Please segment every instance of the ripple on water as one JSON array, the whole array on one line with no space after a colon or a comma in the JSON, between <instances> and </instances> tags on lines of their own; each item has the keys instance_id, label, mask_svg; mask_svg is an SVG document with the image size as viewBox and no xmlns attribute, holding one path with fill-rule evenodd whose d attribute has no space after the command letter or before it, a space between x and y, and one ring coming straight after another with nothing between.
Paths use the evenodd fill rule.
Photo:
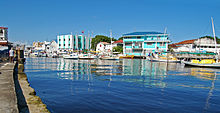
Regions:
<instances>
[{"instance_id":1,"label":"ripple on water","mask_svg":"<svg viewBox=\"0 0 220 113\"><path fill-rule=\"evenodd\" d=\"M219 93L220 89L219 73L220 73L218 69L197 68L186 68L180 64L169 64L156 62L154 63L145 60L135 59L134 60L126 59L117 61L95 60L67 60L60 58L28 58L26 61L25 70L31 85L36 91L38 96L40 96L51 112L108 112L194 112L219 112L218 105L220 105L220 97Z\"/></svg>"}]
</instances>

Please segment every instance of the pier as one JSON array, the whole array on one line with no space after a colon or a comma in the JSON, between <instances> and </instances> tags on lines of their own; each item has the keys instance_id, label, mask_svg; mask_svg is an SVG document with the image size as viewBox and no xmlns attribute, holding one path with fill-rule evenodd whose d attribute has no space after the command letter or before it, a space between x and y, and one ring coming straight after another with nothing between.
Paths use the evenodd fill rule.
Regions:
<instances>
[{"instance_id":1,"label":"pier","mask_svg":"<svg viewBox=\"0 0 220 113\"><path fill-rule=\"evenodd\" d=\"M17 61L9 63L7 60L1 60L0 65L0 113L20 113L18 112L25 113L30 113L28 112L35 113L49 113L49 111L46 106L46 105L42 103L41 99L37 96L35 90L31 88L26 75L24 72L24 64L25 60L23 56L23 50L16 50Z\"/></svg>"},{"instance_id":2,"label":"pier","mask_svg":"<svg viewBox=\"0 0 220 113\"><path fill-rule=\"evenodd\" d=\"M0 112L3 113L18 113L17 100L15 89L14 78L13 76L15 64L13 63L1 63L0 66L1 66L0 69L0 102L1 100L0 105Z\"/></svg>"}]
</instances>

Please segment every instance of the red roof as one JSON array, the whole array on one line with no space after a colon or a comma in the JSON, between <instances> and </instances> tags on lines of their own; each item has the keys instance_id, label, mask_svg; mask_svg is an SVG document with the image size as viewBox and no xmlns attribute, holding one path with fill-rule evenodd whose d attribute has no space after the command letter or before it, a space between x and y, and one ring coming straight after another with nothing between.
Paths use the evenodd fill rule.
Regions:
<instances>
[{"instance_id":1,"label":"red roof","mask_svg":"<svg viewBox=\"0 0 220 113\"><path fill-rule=\"evenodd\" d=\"M177 45L189 44L193 44L195 40L196 40L198 39L194 39L190 40L187 40L176 43L170 44L171 47L180 47Z\"/></svg>"},{"instance_id":2,"label":"red roof","mask_svg":"<svg viewBox=\"0 0 220 113\"><path fill-rule=\"evenodd\" d=\"M0 27L0 29L9 29L6 27Z\"/></svg>"},{"instance_id":3,"label":"red roof","mask_svg":"<svg viewBox=\"0 0 220 113\"><path fill-rule=\"evenodd\" d=\"M198 39L193 39L191 40L187 40L180 42L172 44L170 45L175 45L175 46L179 45L188 44L193 44L195 40L196 40Z\"/></svg>"},{"instance_id":4,"label":"red roof","mask_svg":"<svg viewBox=\"0 0 220 113\"><path fill-rule=\"evenodd\" d=\"M114 42L112 43L123 43L123 40L119 40Z\"/></svg>"},{"instance_id":5,"label":"red roof","mask_svg":"<svg viewBox=\"0 0 220 113\"><path fill-rule=\"evenodd\" d=\"M104 42L99 42L105 45L108 45L110 43Z\"/></svg>"}]
</instances>

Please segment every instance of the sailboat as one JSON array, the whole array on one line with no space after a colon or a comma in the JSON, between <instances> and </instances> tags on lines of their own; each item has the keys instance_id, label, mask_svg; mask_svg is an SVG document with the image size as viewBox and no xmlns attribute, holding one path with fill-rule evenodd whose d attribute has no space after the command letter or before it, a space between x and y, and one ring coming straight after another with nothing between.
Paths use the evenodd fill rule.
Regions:
<instances>
[{"instance_id":1,"label":"sailboat","mask_svg":"<svg viewBox=\"0 0 220 113\"><path fill-rule=\"evenodd\" d=\"M110 29L110 33L111 43L111 49L112 47L111 51L111 55L107 56L103 56L99 58L102 60L119 60L119 57L115 55L113 55L112 48L113 50L112 45L112 31Z\"/></svg>"},{"instance_id":2,"label":"sailboat","mask_svg":"<svg viewBox=\"0 0 220 113\"><path fill-rule=\"evenodd\" d=\"M216 68L220 68L220 62L218 62L218 58L215 56L216 59L204 59L200 61L198 60L191 60L191 62L187 61L180 61L186 65L190 66L203 67ZM215 52L217 56L216 41L215 31L214 27L213 18L211 18L212 22L212 26L214 38L215 46Z\"/></svg>"},{"instance_id":3,"label":"sailboat","mask_svg":"<svg viewBox=\"0 0 220 113\"><path fill-rule=\"evenodd\" d=\"M64 59L78 59L80 57L75 53L71 54L68 54L63 56Z\"/></svg>"},{"instance_id":4,"label":"sailboat","mask_svg":"<svg viewBox=\"0 0 220 113\"><path fill-rule=\"evenodd\" d=\"M177 59L177 58L170 55L170 57L167 52L167 56L158 56L152 57L154 56L150 57L147 57L147 60L153 62L162 62L175 63L181 63L181 61Z\"/></svg>"},{"instance_id":5,"label":"sailboat","mask_svg":"<svg viewBox=\"0 0 220 113\"><path fill-rule=\"evenodd\" d=\"M148 57L145 58L149 61L154 62L160 62L175 63L180 63L182 62L175 57L173 56L175 55L173 55L168 52L166 52L166 55L160 55L158 51L157 54L151 53L150 52ZM164 37L165 37L167 29L166 27L165 29L164 33Z\"/></svg>"}]
</instances>

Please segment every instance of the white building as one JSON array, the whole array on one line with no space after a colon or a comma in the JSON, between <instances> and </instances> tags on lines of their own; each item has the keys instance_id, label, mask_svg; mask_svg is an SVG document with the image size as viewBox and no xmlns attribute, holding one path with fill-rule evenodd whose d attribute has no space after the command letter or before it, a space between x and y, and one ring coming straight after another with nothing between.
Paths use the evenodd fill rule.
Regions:
<instances>
[{"instance_id":1,"label":"white building","mask_svg":"<svg viewBox=\"0 0 220 113\"><path fill-rule=\"evenodd\" d=\"M96 51L103 52L110 52L112 48L111 44L106 42L99 42L96 47Z\"/></svg>"},{"instance_id":2,"label":"white building","mask_svg":"<svg viewBox=\"0 0 220 113\"><path fill-rule=\"evenodd\" d=\"M214 40L206 37L202 38L190 40L187 40L177 43L172 44L169 46L173 47L174 52L210 52L217 53L215 52L219 53L220 51L220 44L216 44L216 48L215 49L215 44Z\"/></svg>"},{"instance_id":3,"label":"white building","mask_svg":"<svg viewBox=\"0 0 220 113\"><path fill-rule=\"evenodd\" d=\"M114 41L112 44L112 46L113 48L119 46L123 46L123 40L117 40L119 41Z\"/></svg>"},{"instance_id":4,"label":"white building","mask_svg":"<svg viewBox=\"0 0 220 113\"><path fill-rule=\"evenodd\" d=\"M46 48L45 46L46 50L46 52L49 57L52 57L55 53L56 55L58 50L58 46L56 42L56 41L53 40L53 41L45 43Z\"/></svg>"},{"instance_id":5,"label":"white building","mask_svg":"<svg viewBox=\"0 0 220 113\"><path fill-rule=\"evenodd\" d=\"M90 49L91 43L91 38L89 37L87 37L83 35L75 35L69 34L71 35L58 35L57 38L58 48L59 52L66 52L76 50L84 50L88 49L86 50Z\"/></svg>"},{"instance_id":6,"label":"white building","mask_svg":"<svg viewBox=\"0 0 220 113\"><path fill-rule=\"evenodd\" d=\"M0 42L7 42L8 40L8 28L6 27L0 27Z\"/></svg>"}]
</instances>

